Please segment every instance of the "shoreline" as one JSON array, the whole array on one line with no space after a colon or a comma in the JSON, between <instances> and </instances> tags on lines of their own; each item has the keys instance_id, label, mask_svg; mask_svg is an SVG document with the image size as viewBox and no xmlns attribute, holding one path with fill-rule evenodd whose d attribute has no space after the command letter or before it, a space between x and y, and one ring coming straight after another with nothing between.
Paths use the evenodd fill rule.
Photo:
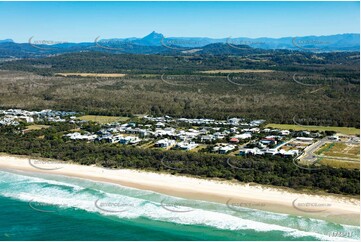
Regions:
<instances>
[{"instance_id":1,"label":"shoreline","mask_svg":"<svg viewBox=\"0 0 361 242\"><path fill-rule=\"evenodd\" d=\"M356 226L360 226L360 199L334 194L325 195L310 194L294 191L288 188L284 189L262 185L254 185L211 179L204 179L185 176L167 174L126 169L119 169L113 170L95 166L88 166L69 163L59 161L35 158L30 162L28 156L19 156L4 154L0 154L0 170L17 170L25 172L50 174L51 175L59 175L96 181L109 183L143 190L147 190L172 196L195 200L201 200L225 204L231 209L237 210L238 207L242 207L253 208L265 211L301 216L343 224Z\"/></svg>"}]
</instances>

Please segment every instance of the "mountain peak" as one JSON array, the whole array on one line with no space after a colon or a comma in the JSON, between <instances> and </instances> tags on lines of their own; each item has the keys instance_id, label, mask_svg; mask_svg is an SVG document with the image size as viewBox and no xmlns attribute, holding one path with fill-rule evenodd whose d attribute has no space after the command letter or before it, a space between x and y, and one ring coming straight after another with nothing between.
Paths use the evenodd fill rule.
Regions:
<instances>
[{"instance_id":1,"label":"mountain peak","mask_svg":"<svg viewBox=\"0 0 361 242\"><path fill-rule=\"evenodd\" d=\"M150 34L142 38L144 40L160 39L164 38L163 34L155 32L156 31L152 31Z\"/></svg>"},{"instance_id":2,"label":"mountain peak","mask_svg":"<svg viewBox=\"0 0 361 242\"><path fill-rule=\"evenodd\" d=\"M141 39L135 41L135 43L142 45L153 46L159 46L161 45L161 41L164 37L163 34L153 31L148 35L144 37Z\"/></svg>"}]
</instances>

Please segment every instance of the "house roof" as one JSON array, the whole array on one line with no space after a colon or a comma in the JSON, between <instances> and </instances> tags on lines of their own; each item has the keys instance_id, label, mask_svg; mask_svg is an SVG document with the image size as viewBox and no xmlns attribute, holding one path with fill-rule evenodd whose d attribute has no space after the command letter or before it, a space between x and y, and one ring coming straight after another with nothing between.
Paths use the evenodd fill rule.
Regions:
<instances>
[{"instance_id":1,"label":"house roof","mask_svg":"<svg viewBox=\"0 0 361 242\"><path fill-rule=\"evenodd\" d=\"M275 139L273 138L263 138L265 139L261 139L264 140L275 141Z\"/></svg>"}]
</instances>

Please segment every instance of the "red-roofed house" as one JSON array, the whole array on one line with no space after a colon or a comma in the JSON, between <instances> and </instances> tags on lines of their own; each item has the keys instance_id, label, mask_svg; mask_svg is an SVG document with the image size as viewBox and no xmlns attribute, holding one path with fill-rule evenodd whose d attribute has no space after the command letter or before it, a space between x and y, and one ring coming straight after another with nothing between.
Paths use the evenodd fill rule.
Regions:
<instances>
[{"instance_id":1,"label":"red-roofed house","mask_svg":"<svg viewBox=\"0 0 361 242\"><path fill-rule=\"evenodd\" d=\"M230 141L230 142L235 143L239 143L239 139L235 138L231 138Z\"/></svg>"}]
</instances>

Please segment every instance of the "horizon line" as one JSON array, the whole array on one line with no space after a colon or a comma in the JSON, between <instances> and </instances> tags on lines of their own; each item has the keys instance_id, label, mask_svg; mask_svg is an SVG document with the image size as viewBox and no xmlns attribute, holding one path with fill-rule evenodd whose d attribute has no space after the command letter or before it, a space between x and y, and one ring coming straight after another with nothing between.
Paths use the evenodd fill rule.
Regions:
<instances>
[{"instance_id":1,"label":"horizon line","mask_svg":"<svg viewBox=\"0 0 361 242\"><path fill-rule=\"evenodd\" d=\"M160 34L162 35L164 39L175 38L204 38L216 40L229 39L245 38L254 39L265 39L263 38L272 39L294 38L311 37L324 37L338 35L345 35L349 34L350 35L354 34L359 35L361 34L356 32L352 33L341 33L317 35L312 35L294 36L272 37L265 37L267 36L259 37L252 37L242 36L234 37L230 36L224 37L219 37L197 36L193 36L195 37L189 36L166 36L159 32L153 31L146 35L145 36L139 37L131 36L133 37L108 37L100 38L100 40L122 39L129 39L133 38L137 39L141 39L154 33L156 34ZM37 36L35 35L29 37L29 39L25 42L19 42L15 41L11 38L8 38L0 39L0 41L11 40L8 42L12 42L18 44L23 44L30 43L31 39ZM95 42L97 38L102 37L100 36L95 36L94 40L92 41L83 41L77 42L67 41L59 43L57 44L63 44L76 43L74 44L83 43L91 43ZM55 41L50 39L41 39L37 41Z\"/></svg>"}]
</instances>

